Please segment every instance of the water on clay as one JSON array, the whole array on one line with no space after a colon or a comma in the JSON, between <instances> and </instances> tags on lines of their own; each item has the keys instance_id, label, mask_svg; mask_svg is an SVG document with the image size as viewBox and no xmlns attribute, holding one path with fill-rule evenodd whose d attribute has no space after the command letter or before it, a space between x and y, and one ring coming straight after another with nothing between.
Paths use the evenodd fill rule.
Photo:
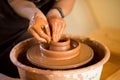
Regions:
<instances>
[{"instance_id":1,"label":"water on clay","mask_svg":"<svg viewBox=\"0 0 120 80\"><path fill-rule=\"evenodd\" d=\"M83 42L82 43L86 44L92 48L94 52L94 56L92 60L88 63L82 66L76 67L78 68L65 69L66 70L72 70L70 69L74 70L72 69L78 69L82 68L95 64L101 60L101 58L102 60L105 55L105 50L102 45L100 47L99 43L96 43L92 41L87 40ZM25 53L20 53L18 57L18 61L19 61L23 64L29 66L40 69L42 69L46 70L46 68L41 68L34 65L30 63L27 59L26 55L27 49ZM55 70L55 69L54 68L54 70Z\"/></svg>"}]
</instances>

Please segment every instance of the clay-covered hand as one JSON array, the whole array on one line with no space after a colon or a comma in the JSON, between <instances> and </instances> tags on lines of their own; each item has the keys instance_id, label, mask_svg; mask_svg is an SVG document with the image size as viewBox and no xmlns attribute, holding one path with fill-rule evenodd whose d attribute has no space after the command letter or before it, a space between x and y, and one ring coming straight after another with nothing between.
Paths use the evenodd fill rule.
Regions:
<instances>
[{"instance_id":1,"label":"clay-covered hand","mask_svg":"<svg viewBox=\"0 0 120 80\"><path fill-rule=\"evenodd\" d=\"M62 17L61 19L61 16L59 12L55 9L51 9L47 14L46 16L48 20L50 27L52 31L51 30L52 40L54 42L60 41L58 40L62 37L60 36L62 35L64 30L66 26L66 23Z\"/></svg>"},{"instance_id":2,"label":"clay-covered hand","mask_svg":"<svg viewBox=\"0 0 120 80\"><path fill-rule=\"evenodd\" d=\"M34 37L34 38L38 40L38 42L48 42L49 43L51 39L50 35L50 31L48 23L46 18L42 12L38 12L32 17L34 18L31 18L28 30Z\"/></svg>"}]
</instances>

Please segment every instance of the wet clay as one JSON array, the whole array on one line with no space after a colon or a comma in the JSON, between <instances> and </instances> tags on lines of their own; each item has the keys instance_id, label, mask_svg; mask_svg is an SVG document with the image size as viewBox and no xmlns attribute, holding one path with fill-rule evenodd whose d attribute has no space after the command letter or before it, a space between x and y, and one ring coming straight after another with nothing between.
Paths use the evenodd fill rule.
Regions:
<instances>
[{"instance_id":1,"label":"wet clay","mask_svg":"<svg viewBox=\"0 0 120 80\"><path fill-rule=\"evenodd\" d=\"M79 67L87 63L92 59L94 54L93 51L88 45L81 43L78 41L74 39L70 38L66 36L62 37L58 42L51 42L50 44L44 43L39 44L41 45L35 45L30 48L27 52L27 58L32 64L37 66L40 67L50 69L67 69Z\"/></svg>"},{"instance_id":2,"label":"wet clay","mask_svg":"<svg viewBox=\"0 0 120 80\"><path fill-rule=\"evenodd\" d=\"M43 15L40 15L36 13L32 19L30 21L30 25L28 29L28 30L34 37L35 38L40 42L50 42L51 40L50 35L50 31L49 26L47 21L44 17ZM43 16L43 18L39 17L42 16Z\"/></svg>"},{"instance_id":3,"label":"wet clay","mask_svg":"<svg viewBox=\"0 0 120 80\"><path fill-rule=\"evenodd\" d=\"M28 39L24 41L21 42L15 46L12 50L10 54L10 58L14 65L15 64L17 66L20 76L20 80L92 80L100 80L100 76L103 68L103 65L109 60L110 56L110 52L108 48L103 44L99 42L92 39L87 38L78 36L70 36L70 44L72 40L74 40L80 42L80 51L78 55L74 57L76 57L77 58L73 58L66 60L55 60L51 58L44 57L42 56L41 58L41 53L40 45L34 38ZM86 52L88 50L84 51L82 50L85 49L89 48L90 47L94 51L94 55L92 60L91 61L86 63L85 61L87 61L90 56L90 53ZM29 58L34 58L32 59L37 61L32 61L37 63L37 65L35 67L35 64L29 61L28 62L27 56L32 56ZM53 62L48 64L52 64L52 66L48 65L46 64L48 63L42 64L45 62L49 62L49 60L53 60ZM82 63L85 62L86 64L82 66L79 65ZM59 69L60 67L64 68L62 67L66 68L67 65L67 68L68 69ZM58 67L58 68L57 70L55 70L54 66ZM52 67L52 69L50 68L49 70L47 67ZM75 63L75 69L73 66ZM29 52L30 51L35 53L31 53ZM46 65L48 66L45 68L43 67L46 66ZM35 51L33 51L34 49L32 48L35 48ZM73 68L71 69L71 64ZM39 65L40 63L42 65ZM70 66L69 69L68 66L69 66ZM38 64L39 66L37 67ZM90 74L93 73L95 74ZM78 56L79 54L79 58ZM91 52L91 49L90 50ZM36 53L37 52L39 53ZM65 63L66 62L68 63Z\"/></svg>"}]
</instances>

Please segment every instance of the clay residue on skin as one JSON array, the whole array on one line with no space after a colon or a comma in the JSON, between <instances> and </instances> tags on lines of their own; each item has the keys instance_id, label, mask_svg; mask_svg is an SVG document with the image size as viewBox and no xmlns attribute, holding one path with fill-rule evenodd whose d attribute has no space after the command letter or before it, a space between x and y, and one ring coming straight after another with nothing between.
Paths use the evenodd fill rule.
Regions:
<instances>
[{"instance_id":1,"label":"clay residue on skin","mask_svg":"<svg viewBox=\"0 0 120 80\"><path fill-rule=\"evenodd\" d=\"M47 18L51 29L51 35L52 39L51 37L52 40L50 41L57 42L60 40L60 39L66 26L66 22L61 18L59 17L51 16Z\"/></svg>"},{"instance_id":2,"label":"clay residue on skin","mask_svg":"<svg viewBox=\"0 0 120 80\"><path fill-rule=\"evenodd\" d=\"M28 30L35 38L36 40L37 38L38 42L48 42L48 44L51 40L50 33L50 31L47 20L44 19L39 17L40 16L35 15L33 19L32 21L31 19L30 25L28 29Z\"/></svg>"}]
</instances>

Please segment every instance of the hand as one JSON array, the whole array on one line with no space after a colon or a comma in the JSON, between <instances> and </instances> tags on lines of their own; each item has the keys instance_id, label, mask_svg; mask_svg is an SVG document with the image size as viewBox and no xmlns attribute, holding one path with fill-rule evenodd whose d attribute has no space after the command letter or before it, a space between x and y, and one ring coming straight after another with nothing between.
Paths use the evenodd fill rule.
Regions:
<instances>
[{"instance_id":1,"label":"hand","mask_svg":"<svg viewBox=\"0 0 120 80\"><path fill-rule=\"evenodd\" d=\"M50 35L50 31L48 23L46 18L42 12L38 12L40 13L36 13L34 16L30 21L29 27L28 30L34 37L34 38L38 40L38 42L48 42L49 43L51 39Z\"/></svg>"},{"instance_id":2,"label":"hand","mask_svg":"<svg viewBox=\"0 0 120 80\"><path fill-rule=\"evenodd\" d=\"M52 41L55 42L59 41L59 39L61 38L61 34L62 35L64 30L66 26L66 22L62 19L64 18L61 18L61 16L59 12L55 9L51 9L47 14L46 16L48 20L50 26L52 30L51 34L52 36Z\"/></svg>"}]
</instances>

